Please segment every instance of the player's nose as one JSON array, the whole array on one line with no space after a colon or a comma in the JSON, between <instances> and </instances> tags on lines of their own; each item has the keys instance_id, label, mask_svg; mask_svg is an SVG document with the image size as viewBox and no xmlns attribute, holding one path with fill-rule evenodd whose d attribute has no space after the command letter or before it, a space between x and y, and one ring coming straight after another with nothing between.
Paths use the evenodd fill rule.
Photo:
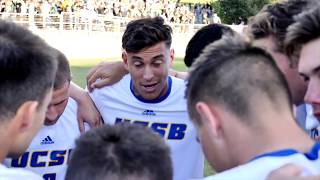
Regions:
<instances>
[{"instance_id":1,"label":"player's nose","mask_svg":"<svg viewBox=\"0 0 320 180\"><path fill-rule=\"evenodd\" d=\"M146 67L144 71L143 76L144 80L151 81L149 80L153 80L152 79L154 75L154 74L151 67Z\"/></svg>"},{"instance_id":2,"label":"player's nose","mask_svg":"<svg viewBox=\"0 0 320 180\"><path fill-rule=\"evenodd\" d=\"M305 102L313 105L319 105L320 103L320 94L319 90L320 86L320 83L314 82L315 81L310 81L308 85L307 92L306 90L305 99L304 97Z\"/></svg>"}]
</instances>

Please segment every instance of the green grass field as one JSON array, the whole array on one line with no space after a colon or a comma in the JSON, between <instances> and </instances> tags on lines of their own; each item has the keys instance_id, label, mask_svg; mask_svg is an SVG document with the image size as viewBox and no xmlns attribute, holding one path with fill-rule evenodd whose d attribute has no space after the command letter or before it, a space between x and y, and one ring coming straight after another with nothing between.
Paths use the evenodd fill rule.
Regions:
<instances>
[{"instance_id":1,"label":"green grass field","mask_svg":"<svg viewBox=\"0 0 320 180\"><path fill-rule=\"evenodd\" d=\"M85 81L88 71L94 66L100 62L100 60L91 60L85 61L81 60L81 62L75 61L77 60L72 60L70 63L72 72L73 82L84 88L86 85L86 81ZM182 58L176 58L174 62L173 69L180 71L186 71L187 69L183 62ZM207 162L205 164L205 176L211 175L214 174L214 170L209 166Z\"/></svg>"},{"instance_id":2,"label":"green grass field","mask_svg":"<svg viewBox=\"0 0 320 180\"><path fill-rule=\"evenodd\" d=\"M85 87L85 79L87 74L90 69L100 62L102 61L100 60L91 60L85 61L83 60L79 61L74 60L70 61L70 62L73 80L75 83L82 87ZM181 71L186 71L187 69L183 62L182 58L177 58L174 62L173 68L176 70Z\"/></svg>"}]
</instances>

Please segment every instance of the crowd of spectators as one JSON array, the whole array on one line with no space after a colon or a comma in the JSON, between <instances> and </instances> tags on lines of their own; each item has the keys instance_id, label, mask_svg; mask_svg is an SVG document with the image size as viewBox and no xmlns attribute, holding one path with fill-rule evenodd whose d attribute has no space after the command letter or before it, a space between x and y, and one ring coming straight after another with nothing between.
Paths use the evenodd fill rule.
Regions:
<instances>
[{"instance_id":1,"label":"crowd of spectators","mask_svg":"<svg viewBox=\"0 0 320 180\"><path fill-rule=\"evenodd\" d=\"M213 9L209 4L187 4L177 3L176 1L162 0L89 0L1 0L1 13L18 13L51 14L55 14L64 12L75 13L86 13L106 15L110 17L118 17L132 19L147 17L161 16L168 22L172 23L193 24L208 24L213 22L220 23L220 21Z\"/></svg>"}]
</instances>

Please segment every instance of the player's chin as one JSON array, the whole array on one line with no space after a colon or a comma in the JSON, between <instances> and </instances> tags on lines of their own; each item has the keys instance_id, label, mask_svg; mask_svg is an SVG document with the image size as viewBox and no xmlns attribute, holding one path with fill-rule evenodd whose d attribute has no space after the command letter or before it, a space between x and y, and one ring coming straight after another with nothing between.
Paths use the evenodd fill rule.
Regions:
<instances>
[{"instance_id":1,"label":"player's chin","mask_svg":"<svg viewBox=\"0 0 320 180\"><path fill-rule=\"evenodd\" d=\"M52 121L50 120L45 120L44 123L44 125L48 126L56 124L57 120Z\"/></svg>"},{"instance_id":2,"label":"player's chin","mask_svg":"<svg viewBox=\"0 0 320 180\"><path fill-rule=\"evenodd\" d=\"M142 97L146 100L154 100L158 98L160 93L156 92L152 92L154 93L143 93L143 96Z\"/></svg>"}]
</instances>

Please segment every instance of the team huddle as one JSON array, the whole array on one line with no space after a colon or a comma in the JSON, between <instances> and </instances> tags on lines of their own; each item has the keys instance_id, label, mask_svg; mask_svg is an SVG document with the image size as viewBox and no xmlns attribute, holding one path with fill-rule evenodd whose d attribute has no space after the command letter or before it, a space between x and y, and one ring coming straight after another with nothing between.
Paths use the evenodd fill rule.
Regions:
<instances>
[{"instance_id":1,"label":"team huddle","mask_svg":"<svg viewBox=\"0 0 320 180\"><path fill-rule=\"evenodd\" d=\"M63 53L51 47L39 37L28 30L12 22L0 21L0 150L0 179L91 180L138 180L239 179L320 179L320 133L320 54L317 50L320 45L320 3L316 0L289 0L265 6L258 14L250 19L248 26L242 34L238 34L227 26L219 24L210 24L198 30L187 45L184 61L189 70L188 72L178 72L171 70L175 51L171 48L172 38L172 29L159 17L136 20L129 22L122 37L122 62L105 62L98 65L89 72L87 79L88 92L73 84L68 60ZM205 158L217 173L208 177L204 177L204 166Z\"/></svg>"}]
</instances>

